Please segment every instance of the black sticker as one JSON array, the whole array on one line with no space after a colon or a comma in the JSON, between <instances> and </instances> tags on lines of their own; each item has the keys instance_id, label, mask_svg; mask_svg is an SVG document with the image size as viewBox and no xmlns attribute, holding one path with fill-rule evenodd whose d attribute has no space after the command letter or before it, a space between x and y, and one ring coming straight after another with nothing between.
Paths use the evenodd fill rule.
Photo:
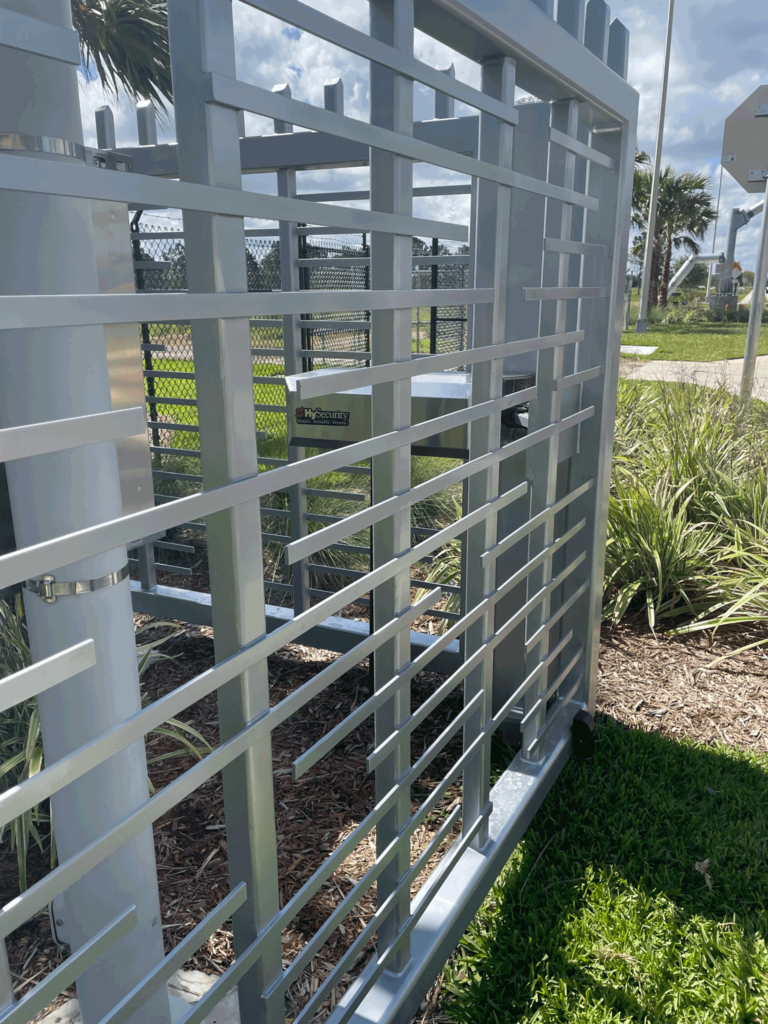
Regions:
<instances>
[{"instance_id":1,"label":"black sticker","mask_svg":"<svg viewBox=\"0 0 768 1024\"><path fill-rule=\"evenodd\" d=\"M301 406L296 409L295 417L297 424L315 426L348 427L350 419L350 410L329 410Z\"/></svg>"}]
</instances>

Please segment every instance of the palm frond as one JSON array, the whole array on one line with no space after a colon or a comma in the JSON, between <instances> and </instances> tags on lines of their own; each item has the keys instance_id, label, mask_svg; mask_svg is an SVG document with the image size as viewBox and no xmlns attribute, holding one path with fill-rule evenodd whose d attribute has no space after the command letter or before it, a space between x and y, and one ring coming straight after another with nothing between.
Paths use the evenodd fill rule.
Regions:
<instances>
[{"instance_id":1,"label":"palm frond","mask_svg":"<svg viewBox=\"0 0 768 1024\"><path fill-rule=\"evenodd\" d=\"M161 112L172 99L172 91L166 5L158 0L71 0L73 24L80 37L82 60L87 69L94 68L106 92L116 95L121 87L134 100L150 100Z\"/></svg>"}]
</instances>

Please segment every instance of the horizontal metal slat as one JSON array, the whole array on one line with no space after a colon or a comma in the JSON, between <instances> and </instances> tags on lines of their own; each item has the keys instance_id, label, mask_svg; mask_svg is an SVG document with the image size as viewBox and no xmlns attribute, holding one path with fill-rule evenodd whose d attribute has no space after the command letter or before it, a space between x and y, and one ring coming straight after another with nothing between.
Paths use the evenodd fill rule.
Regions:
<instances>
[{"instance_id":1,"label":"horizontal metal slat","mask_svg":"<svg viewBox=\"0 0 768 1024\"><path fill-rule=\"evenodd\" d=\"M523 289L525 301L567 300L584 299L596 299L608 297L609 289L605 287L555 287L527 287Z\"/></svg>"},{"instance_id":2,"label":"horizontal metal slat","mask_svg":"<svg viewBox=\"0 0 768 1024\"><path fill-rule=\"evenodd\" d=\"M165 455L201 458L201 454L200 450L184 449L178 449L170 447L154 446L150 444L150 454Z\"/></svg>"},{"instance_id":3,"label":"horizontal metal slat","mask_svg":"<svg viewBox=\"0 0 768 1024\"><path fill-rule=\"evenodd\" d=\"M179 942L170 953L101 1020L100 1024L125 1024L150 996L172 977L186 962L232 915L246 901L247 891L245 883L241 882Z\"/></svg>"},{"instance_id":4,"label":"horizontal metal slat","mask_svg":"<svg viewBox=\"0 0 768 1024\"><path fill-rule=\"evenodd\" d=\"M237 109L242 109L258 115L282 119L312 130L319 130L338 137L352 140L405 157L535 194L596 210L599 202L595 198L503 167L452 151L436 145L292 99L239 80L210 72L204 76L203 88L206 100ZM437 232L431 237L444 237ZM425 232L412 232L424 236Z\"/></svg>"},{"instance_id":5,"label":"horizontal metal slat","mask_svg":"<svg viewBox=\"0 0 768 1024\"><path fill-rule=\"evenodd\" d=\"M63 450L89 444L115 440L144 433L146 428L144 407L137 406L125 409L107 411L83 416L0 429L0 463Z\"/></svg>"},{"instance_id":6,"label":"horizontal metal slat","mask_svg":"<svg viewBox=\"0 0 768 1024\"><path fill-rule=\"evenodd\" d=\"M302 349L299 354L304 358L320 360L327 359L362 361L370 361L372 356L370 351L359 352L347 351L336 351L328 349Z\"/></svg>"},{"instance_id":7,"label":"horizontal metal slat","mask_svg":"<svg viewBox=\"0 0 768 1024\"><path fill-rule=\"evenodd\" d=\"M20 1000L0 1015L1 1024L27 1024L31 1020L55 998L71 985L84 971L98 960L107 949L133 929L137 922L136 906L132 905L113 920L67 958L61 965L51 972Z\"/></svg>"},{"instance_id":8,"label":"horizontal metal slat","mask_svg":"<svg viewBox=\"0 0 768 1024\"><path fill-rule=\"evenodd\" d=\"M356 311L360 304L360 291L312 291L263 293L253 292L231 293L142 293L71 295L4 296L0 311L0 329L6 330L156 321L184 316L190 319L244 319L256 308L281 314ZM397 291L365 291L365 303L372 310L392 310L439 304L445 298L446 290L432 289ZM458 304L491 304L496 294L492 288L476 289L464 288L452 292L452 299ZM168 376L166 371L144 371L145 375ZM56 163L57 169L66 165Z\"/></svg>"},{"instance_id":9,"label":"horizontal metal slat","mask_svg":"<svg viewBox=\"0 0 768 1024\"><path fill-rule=\"evenodd\" d=\"M29 698L35 696L96 665L95 648L93 639L87 639L76 645L33 664L0 680L0 713Z\"/></svg>"},{"instance_id":10,"label":"horizontal metal slat","mask_svg":"<svg viewBox=\"0 0 768 1024\"><path fill-rule=\"evenodd\" d=\"M156 396L145 396L145 402L149 405L190 406L197 407L197 399L179 398Z\"/></svg>"},{"instance_id":11,"label":"horizontal metal slat","mask_svg":"<svg viewBox=\"0 0 768 1024\"><path fill-rule=\"evenodd\" d=\"M435 90L451 96L477 109L485 111L510 124L518 124L518 115L516 110L496 99L448 76L407 54L352 28L343 22L323 14L319 11L295 0L244 0L251 6L298 27L341 48L402 74Z\"/></svg>"},{"instance_id":12,"label":"horizontal metal slat","mask_svg":"<svg viewBox=\"0 0 768 1024\"><path fill-rule=\"evenodd\" d=\"M78 34L75 30L53 25L39 18L21 14L4 7L0 7L0 44L28 53L34 54L77 66L81 63L80 43Z\"/></svg>"},{"instance_id":13,"label":"horizontal metal slat","mask_svg":"<svg viewBox=\"0 0 768 1024\"><path fill-rule=\"evenodd\" d=\"M354 190L348 191L317 193L309 193L301 194L298 198L317 202L358 200L365 200L370 199L370 190ZM452 185L417 187L412 188L413 197L461 195L471 193L471 185L467 184Z\"/></svg>"},{"instance_id":14,"label":"horizontal metal slat","mask_svg":"<svg viewBox=\"0 0 768 1024\"><path fill-rule=\"evenodd\" d=\"M564 391L571 387L585 383L591 380L602 376L603 372L602 366L595 366L554 380L554 391Z\"/></svg>"},{"instance_id":15,"label":"horizontal metal slat","mask_svg":"<svg viewBox=\"0 0 768 1024\"><path fill-rule=\"evenodd\" d=\"M145 423L146 428L153 430L157 430L184 431L188 432L199 433L200 429L198 425L175 423L177 422L168 422L154 421L150 420Z\"/></svg>"},{"instance_id":16,"label":"horizontal metal slat","mask_svg":"<svg viewBox=\"0 0 768 1024\"><path fill-rule=\"evenodd\" d=\"M545 247L546 251L559 252L578 255L608 257L612 256L612 247L594 243L589 243L564 239L550 238L545 238Z\"/></svg>"},{"instance_id":17,"label":"horizontal metal slat","mask_svg":"<svg viewBox=\"0 0 768 1024\"><path fill-rule=\"evenodd\" d=\"M534 530L552 518L593 487L594 479L589 479L577 488L567 494L561 499L545 508L519 527L503 538L481 555L481 565L485 568L501 555L530 534Z\"/></svg>"},{"instance_id":18,"label":"horizontal metal slat","mask_svg":"<svg viewBox=\"0 0 768 1024\"><path fill-rule=\"evenodd\" d=\"M573 153L612 171L616 171L616 164L613 159L580 141L550 126L549 133L550 142L558 145Z\"/></svg>"},{"instance_id":19,"label":"horizontal metal slat","mask_svg":"<svg viewBox=\"0 0 768 1024\"><path fill-rule=\"evenodd\" d=\"M29 157L21 161L10 155L0 155L0 181L3 188L24 192L119 202L184 210L194 210L227 216L319 224L353 231L380 231L395 234L437 237L464 242L469 240L466 226L393 214L320 204L249 191L238 190L59 162L51 163L42 159Z\"/></svg>"},{"instance_id":20,"label":"horizontal metal slat","mask_svg":"<svg viewBox=\"0 0 768 1024\"><path fill-rule=\"evenodd\" d=\"M337 470L343 466L392 450L392 444L404 447L437 433L495 414L514 404L518 396L511 395L442 415L416 425L351 444L341 449L325 452L265 473L259 474L203 492L174 500L172 508L156 507L42 542L34 546L0 556L0 587L11 585L18 581L56 568L144 536L164 532L190 519L202 518L240 503L259 499L270 493ZM526 437L512 444L535 443L546 436L575 425L595 414L592 406L534 434L532 442Z\"/></svg>"},{"instance_id":21,"label":"horizontal metal slat","mask_svg":"<svg viewBox=\"0 0 768 1024\"><path fill-rule=\"evenodd\" d=\"M299 326L303 329L311 330L314 333L331 332L352 331L356 332L365 331L370 331L372 324L370 319L366 320L305 320L303 319L299 321Z\"/></svg>"},{"instance_id":22,"label":"horizontal metal slat","mask_svg":"<svg viewBox=\"0 0 768 1024\"><path fill-rule=\"evenodd\" d=\"M457 351L425 356L397 363L390 363L352 370L340 368L337 373L325 373L321 376L297 374L287 378L290 388L295 386L299 398L305 400L359 387L394 381L488 361L518 354L528 353L539 349L578 342L584 339L584 331L575 331L567 333L539 338L524 339L481 347L467 351ZM369 359L371 353L365 354Z\"/></svg>"}]
</instances>

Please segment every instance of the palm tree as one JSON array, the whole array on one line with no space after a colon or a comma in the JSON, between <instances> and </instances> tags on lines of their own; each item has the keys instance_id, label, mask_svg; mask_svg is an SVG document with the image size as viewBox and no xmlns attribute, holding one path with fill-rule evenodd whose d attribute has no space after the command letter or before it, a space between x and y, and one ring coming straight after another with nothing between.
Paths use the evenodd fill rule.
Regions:
<instances>
[{"instance_id":1,"label":"palm tree","mask_svg":"<svg viewBox=\"0 0 768 1024\"><path fill-rule=\"evenodd\" d=\"M163 111L172 100L172 89L165 0L71 0L73 24L80 37L82 60L86 68L94 68L106 91L115 94L120 86L134 100L150 100Z\"/></svg>"},{"instance_id":2,"label":"palm tree","mask_svg":"<svg viewBox=\"0 0 768 1024\"><path fill-rule=\"evenodd\" d=\"M651 267L651 277L649 293L649 309L659 304L666 305L672 257L675 250L684 247L690 254L699 252L699 243L716 214L708 178L704 175L687 172L677 175L672 167L667 166L661 175ZM632 225L640 231L632 250L641 254L644 250L652 182L652 168L638 165L636 160L632 207Z\"/></svg>"},{"instance_id":3,"label":"palm tree","mask_svg":"<svg viewBox=\"0 0 768 1024\"><path fill-rule=\"evenodd\" d=\"M690 255L697 255L700 251L700 243L716 214L709 188L710 180L705 174L695 174L686 172L675 179L670 188L672 200L665 225L664 252L659 293L659 304L666 308L668 300L668 288L671 272L672 257L675 250L682 248Z\"/></svg>"}]
</instances>

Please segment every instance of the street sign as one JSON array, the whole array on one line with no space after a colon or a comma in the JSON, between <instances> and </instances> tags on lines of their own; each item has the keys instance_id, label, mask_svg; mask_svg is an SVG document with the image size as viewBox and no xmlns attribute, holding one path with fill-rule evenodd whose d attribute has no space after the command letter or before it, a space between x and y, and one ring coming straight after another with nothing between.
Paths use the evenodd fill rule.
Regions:
<instances>
[{"instance_id":1,"label":"street sign","mask_svg":"<svg viewBox=\"0 0 768 1024\"><path fill-rule=\"evenodd\" d=\"M725 121L722 155L722 165L746 191L764 193L768 174L768 84L757 88Z\"/></svg>"}]
</instances>

